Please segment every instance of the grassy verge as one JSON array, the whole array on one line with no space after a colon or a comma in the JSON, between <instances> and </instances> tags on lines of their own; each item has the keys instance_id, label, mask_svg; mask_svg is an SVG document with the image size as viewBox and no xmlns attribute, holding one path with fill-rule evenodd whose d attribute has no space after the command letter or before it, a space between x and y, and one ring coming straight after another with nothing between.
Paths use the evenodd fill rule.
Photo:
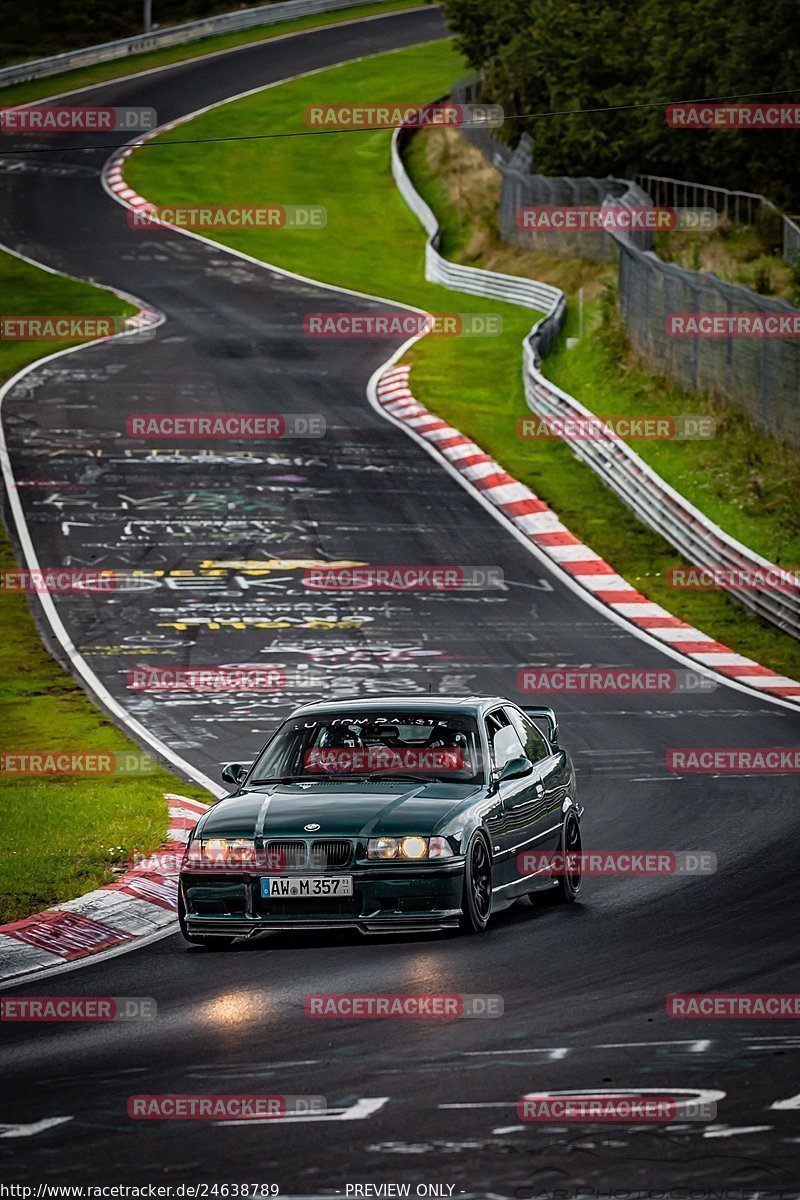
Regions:
<instances>
[{"instance_id":1,"label":"grassy verge","mask_svg":"<svg viewBox=\"0 0 800 1200\"><path fill-rule=\"evenodd\" d=\"M374 4L345 9L326 14L310 15L271 25L262 25L246 30L217 35L194 42L129 56L125 58L61 73L37 80L11 85L0 89L0 105L22 104L53 95L84 88L134 73L170 65L237 46L265 40L315 27L336 24L352 19L420 6L421 0L377 0Z\"/></svg>"},{"instance_id":2,"label":"grassy verge","mask_svg":"<svg viewBox=\"0 0 800 1200\"><path fill-rule=\"evenodd\" d=\"M784 298L794 305L800 304L800 271L786 262L772 247L777 239L764 221L751 226L736 224L721 217L717 230L697 233L683 232L660 233L655 236L654 250L662 260L675 263L692 270L711 271L720 279L735 284L742 284L763 295Z\"/></svg>"},{"instance_id":3,"label":"grassy verge","mask_svg":"<svg viewBox=\"0 0 800 1200\"><path fill-rule=\"evenodd\" d=\"M506 346L517 344L530 327L531 314L518 308L456 293L424 281L424 242L419 224L398 194L388 169L391 133L385 130L329 134L324 137L278 139L261 143L233 142L169 145L187 138L186 125L149 143L128 162L125 179L144 196L161 204L236 203L322 203L327 209L327 227L314 231L283 229L216 229L214 239L267 261L325 281L414 304L435 313L472 312L501 314L506 335L502 338L430 338L443 362L489 387L510 387L519 365ZM303 131L305 107L312 103L374 103L376 96L388 103L421 101L446 91L451 78L464 68L463 61L446 41L381 55L274 88L203 115L191 122L191 136L207 139L229 132L233 121L238 134L267 126Z\"/></svg>"},{"instance_id":4,"label":"grassy verge","mask_svg":"<svg viewBox=\"0 0 800 1200\"><path fill-rule=\"evenodd\" d=\"M720 593L673 593L664 582L665 569L681 561L666 543L643 526L562 443L520 442L515 431L518 417L529 415L522 393L519 345L536 315L511 306L490 304L424 282L423 234L396 191L389 170L389 133L377 131L357 135L335 134L317 139L284 139L259 144L235 143L169 146L169 133L131 159L126 173L132 187L158 204L258 202L265 196L282 203L323 203L329 211L327 228L310 234L286 230L220 231L217 240L258 257L320 279L411 303L435 311L498 311L504 318L504 336L485 339L425 338L413 348L415 392L420 400L471 436L555 507L567 524L652 599L740 651L792 676L800 672L800 645L749 616ZM490 168L480 167L461 171L457 155L468 152L449 146L450 163L438 161L436 132L415 138L409 162L417 186L440 217L445 253L462 261L550 280L570 289L585 285L588 301L598 302L607 277L593 265L520 255L498 244L491 231L496 225L497 183ZM235 117L240 132L267 121L284 129L300 128L307 103L433 97L444 93L461 66L445 42L381 56L290 83L205 114L192 123L193 136L207 138L224 132ZM185 125L172 139L188 136Z\"/></svg>"},{"instance_id":5,"label":"grassy verge","mask_svg":"<svg viewBox=\"0 0 800 1200\"><path fill-rule=\"evenodd\" d=\"M681 493L733 537L774 562L793 569L800 563L800 512L795 501L800 483L800 453L757 431L742 414L707 395L686 393L665 377L653 376L638 364L616 314L613 287L605 297L586 306L584 317L585 334L576 347L568 351L563 337L545 363L546 375L602 417L629 414L677 416L696 413L711 416L717 425L714 438L689 442L631 440L635 451ZM572 312L564 334L577 336L577 316Z\"/></svg>"},{"instance_id":6,"label":"grassy verge","mask_svg":"<svg viewBox=\"0 0 800 1200\"><path fill-rule=\"evenodd\" d=\"M0 922L12 921L111 881L116 867L136 852L156 848L166 832L167 816L163 793L172 790L207 800L207 794L156 768L140 778L122 775L29 777L0 773L0 807L3 813L0 856ZM96 708L69 675L49 656L40 639L25 595L0 590L0 616L7 669L0 680L0 718L3 752L71 751L81 753L141 753ZM0 277L6 314L128 315L135 310L112 294L41 270L5 253L0 256ZM66 344L0 340L0 379L6 379L29 362L62 348ZM0 571L13 570L17 567L10 541L0 525Z\"/></svg>"},{"instance_id":7,"label":"grassy verge","mask_svg":"<svg viewBox=\"0 0 800 1200\"><path fill-rule=\"evenodd\" d=\"M417 183L436 212L442 228L443 252L456 261L529 276L557 284L567 291L570 303L565 334L544 362L545 375L601 416L702 414L713 417L718 432L713 439L689 443L637 440L630 442L638 454L702 511L734 537L781 565L794 568L800 561L800 515L795 498L800 487L800 454L755 430L743 415L708 396L683 391L667 378L652 375L638 365L615 314L616 266L516 250L501 243L497 231L499 175L461 135L452 131L436 131L426 138L414 138L408 164ZM580 286L584 296L584 337L573 349L566 349L566 337L578 336L577 294ZM663 242L683 235L662 235Z\"/></svg>"}]
</instances>

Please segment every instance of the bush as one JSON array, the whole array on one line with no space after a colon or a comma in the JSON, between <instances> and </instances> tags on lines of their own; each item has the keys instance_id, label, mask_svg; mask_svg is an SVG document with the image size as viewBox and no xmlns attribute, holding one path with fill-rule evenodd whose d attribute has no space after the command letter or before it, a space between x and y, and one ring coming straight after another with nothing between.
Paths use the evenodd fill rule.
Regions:
<instances>
[{"instance_id":1,"label":"bush","mask_svg":"<svg viewBox=\"0 0 800 1200\"><path fill-rule=\"evenodd\" d=\"M766 194L792 212L800 207L800 156L793 152L793 134L784 130L694 130L668 125L664 108L669 98L756 95L796 90L800 43L797 0L775 0L767 7L759 0L633 0L603 0L443 0L447 18L470 65L482 74L489 96L517 118L505 126L532 134L537 168L546 175L627 175L636 170Z\"/></svg>"},{"instance_id":2,"label":"bush","mask_svg":"<svg viewBox=\"0 0 800 1200\"><path fill-rule=\"evenodd\" d=\"M753 225L764 254L781 256L783 241L783 224L782 215L779 211L762 205L756 213Z\"/></svg>"},{"instance_id":3,"label":"bush","mask_svg":"<svg viewBox=\"0 0 800 1200\"><path fill-rule=\"evenodd\" d=\"M773 295L774 289L771 272L768 266L761 264L756 271L755 279L753 289L760 294L766 296Z\"/></svg>"}]
</instances>

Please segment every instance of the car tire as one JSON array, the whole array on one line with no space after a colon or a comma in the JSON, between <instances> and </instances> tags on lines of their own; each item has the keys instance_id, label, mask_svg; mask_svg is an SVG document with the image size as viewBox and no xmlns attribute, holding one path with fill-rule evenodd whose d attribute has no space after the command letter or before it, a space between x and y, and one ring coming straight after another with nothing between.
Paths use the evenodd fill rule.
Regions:
<instances>
[{"instance_id":1,"label":"car tire","mask_svg":"<svg viewBox=\"0 0 800 1200\"><path fill-rule=\"evenodd\" d=\"M529 897L534 904L539 896L550 903L560 904L573 903L577 898L580 889L582 874L579 863L577 871L570 873L565 872L558 876L556 886L545 892L535 893ZM566 816L562 830L558 854L581 854L582 848L580 826L577 816L571 810Z\"/></svg>"},{"instance_id":2,"label":"car tire","mask_svg":"<svg viewBox=\"0 0 800 1200\"><path fill-rule=\"evenodd\" d=\"M236 938L230 936L202 935L190 934L186 927L186 913L183 895L179 886L177 913L181 935L190 944L204 947L210 950L220 950L229 948Z\"/></svg>"},{"instance_id":3,"label":"car tire","mask_svg":"<svg viewBox=\"0 0 800 1200\"><path fill-rule=\"evenodd\" d=\"M466 852L462 904L461 931L468 934L482 933L488 924L491 914L492 892L492 869L490 848L482 834L477 833L471 839Z\"/></svg>"}]
</instances>

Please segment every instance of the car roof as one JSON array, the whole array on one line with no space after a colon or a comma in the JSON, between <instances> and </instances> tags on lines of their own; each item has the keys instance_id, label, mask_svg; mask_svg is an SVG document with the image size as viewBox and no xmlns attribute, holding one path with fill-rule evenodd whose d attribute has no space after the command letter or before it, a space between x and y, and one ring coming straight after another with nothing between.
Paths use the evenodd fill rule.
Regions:
<instances>
[{"instance_id":1,"label":"car roof","mask_svg":"<svg viewBox=\"0 0 800 1200\"><path fill-rule=\"evenodd\" d=\"M467 696L395 695L388 694L367 699L319 701L299 707L291 715L308 715L333 712L339 714L372 712L377 709L389 707L396 712L415 712L420 711L441 712L456 711L477 716L499 704L514 703L505 697L480 695Z\"/></svg>"}]
</instances>

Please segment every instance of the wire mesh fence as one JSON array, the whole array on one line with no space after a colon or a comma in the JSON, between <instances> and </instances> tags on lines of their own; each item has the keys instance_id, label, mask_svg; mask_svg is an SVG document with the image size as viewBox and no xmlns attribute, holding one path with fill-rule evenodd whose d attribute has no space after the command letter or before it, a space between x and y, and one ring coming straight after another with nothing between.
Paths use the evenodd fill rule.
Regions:
<instances>
[{"instance_id":1,"label":"wire mesh fence","mask_svg":"<svg viewBox=\"0 0 800 1200\"><path fill-rule=\"evenodd\" d=\"M800 218L784 214L768 199L760 194L734 190L661 176L638 174L634 180L653 198L656 205L675 208L686 207L712 207L724 218L736 224L753 225L764 211L774 214L776 220L782 228L780 236L782 256L788 264L800 260Z\"/></svg>"},{"instance_id":2,"label":"wire mesh fence","mask_svg":"<svg viewBox=\"0 0 800 1200\"><path fill-rule=\"evenodd\" d=\"M752 328L752 314L799 314L785 301L764 297L743 286L726 283L710 273L697 272L661 261L654 253L644 253L619 237L619 311L636 354L652 368L676 380L689 391L707 391L741 409L757 427L796 446L800 446L800 336L744 336L720 334L686 335L679 329L696 327L701 313L707 328L714 328L707 314L721 314L733 322L741 313Z\"/></svg>"},{"instance_id":3,"label":"wire mesh fence","mask_svg":"<svg viewBox=\"0 0 800 1200\"><path fill-rule=\"evenodd\" d=\"M500 233L503 241L523 249L538 251L562 258L583 258L599 262L616 260L618 252L614 239L601 229L545 229L528 226L527 217L532 211L560 207L601 207L624 206L637 209L652 207L651 199L632 182L614 178L547 176L531 172L533 144L528 134L523 134L512 157L499 167L503 178L499 218ZM632 241L644 250L652 248L653 232L642 230L629 234Z\"/></svg>"},{"instance_id":4,"label":"wire mesh fence","mask_svg":"<svg viewBox=\"0 0 800 1200\"><path fill-rule=\"evenodd\" d=\"M725 282L710 272L700 272L662 261L652 250L652 233L593 230L546 230L526 228L520 215L528 207L589 205L632 208L713 209L734 223L753 224L766 209L782 227L783 258L800 262L800 226L761 195L651 175L638 175L635 180L543 176L532 169L534 143L525 133L512 151L487 129L464 129L464 133L501 172L499 228L503 242L565 258L578 257L595 261L618 260L618 302L620 315L637 356L651 369L668 376L690 391L706 391L744 412L757 427L795 446L800 446L800 312L785 300L764 296L743 285ZM461 80L454 88L453 99L462 102L477 99L477 82ZM544 354L563 322L563 310L558 321L550 320L535 349ZM760 317L785 319L764 321Z\"/></svg>"}]
</instances>

